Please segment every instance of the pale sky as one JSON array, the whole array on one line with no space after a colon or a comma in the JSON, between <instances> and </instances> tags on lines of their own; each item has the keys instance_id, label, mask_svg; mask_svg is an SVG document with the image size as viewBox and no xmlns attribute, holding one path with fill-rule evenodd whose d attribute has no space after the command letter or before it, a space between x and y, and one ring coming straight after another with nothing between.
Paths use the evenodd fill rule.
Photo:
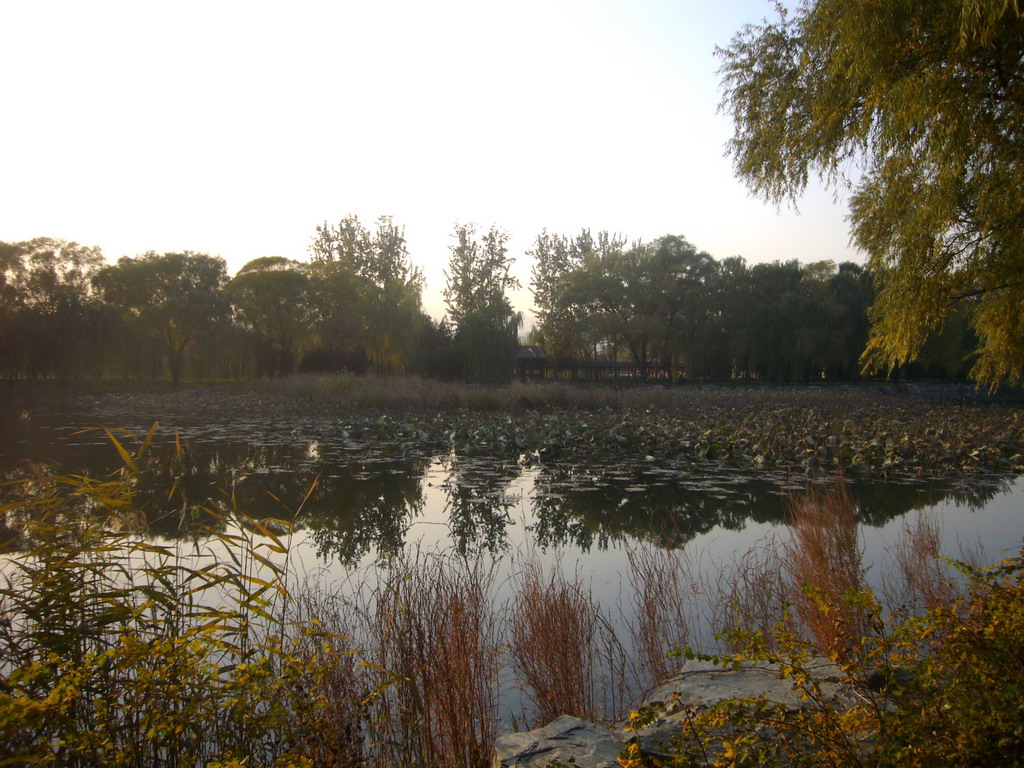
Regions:
<instances>
[{"instance_id":1,"label":"pale sky","mask_svg":"<svg viewBox=\"0 0 1024 768\"><path fill-rule=\"evenodd\" d=\"M638 240L678 233L719 259L740 254L752 263L779 259L864 261L850 246L844 206L816 187L800 203L800 214L752 199L723 154L732 125L717 109L720 99L714 46L727 44L737 29L773 13L770 0L518 0L512 3L483 0L287 2L63 2L0 0L0 104L0 241L56 236L101 247L109 260L144 252L190 250L222 255L232 273L253 257L278 254L305 261L316 225L356 213L367 227L383 213L404 227L412 257L427 275L426 309L438 318L444 311L441 295L454 222L494 223L511 232L510 247L524 291L513 300L529 314L529 263L524 253L541 229L563 234L606 229Z\"/></svg>"}]
</instances>

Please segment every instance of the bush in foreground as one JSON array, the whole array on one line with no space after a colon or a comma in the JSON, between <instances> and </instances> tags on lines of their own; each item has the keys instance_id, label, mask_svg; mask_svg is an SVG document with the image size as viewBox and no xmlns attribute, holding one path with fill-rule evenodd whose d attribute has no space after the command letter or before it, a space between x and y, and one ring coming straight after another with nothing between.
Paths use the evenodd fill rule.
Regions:
<instances>
[{"instance_id":1,"label":"bush in foreground","mask_svg":"<svg viewBox=\"0 0 1024 768\"><path fill-rule=\"evenodd\" d=\"M795 631L787 615L769 632L735 633L728 639L740 652L718 657L699 656L728 667L747 661L770 662L806 701L806 707L790 709L759 698L725 701L708 709L693 712L678 735L671 759L662 762L641 754L635 744L627 747L619 761L626 768L708 766L814 766L928 768L939 766L1024 766L1024 551L987 569L958 564L967 581L961 595L918 616L904 617L887 629L883 620L884 610L867 587L847 586L839 602L816 585L805 583L806 596L816 604L815 622L834 619L825 641L806 639ZM632 728L641 729L657 712L633 712ZM835 630L857 626L863 634L840 636Z\"/></svg>"}]
</instances>

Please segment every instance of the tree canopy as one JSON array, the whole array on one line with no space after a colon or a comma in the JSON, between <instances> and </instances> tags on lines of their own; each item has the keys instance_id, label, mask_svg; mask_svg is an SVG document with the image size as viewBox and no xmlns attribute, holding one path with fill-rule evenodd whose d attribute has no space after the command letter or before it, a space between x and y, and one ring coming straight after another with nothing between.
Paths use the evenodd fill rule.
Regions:
<instances>
[{"instance_id":1,"label":"tree canopy","mask_svg":"<svg viewBox=\"0 0 1024 768\"><path fill-rule=\"evenodd\" d=\"M1020 382L1024 373L1024 172L1024 25L1018 0L806 0L791 14L778 5L778 19L742 29L726 48L719 50L725 109L734 119L735 133L728 147L737 171L754 192L776 203L797 199L812 176L851 189L849 216L854 243L867 252L879 291L871 310L872 332L862 360L867 370L892 369L918 356L930 335L965 310L980 341L972 375L982 383Z\"/></svg>"},{"instance_id":2,"label":"tree canopy","mask_svg":"<svg viewBox=\"0 0 1024 768\"><path fill-rule=\"evenodd\" d=\"M444 293L448 314L456 329L456 339L462 354L463 376L468 380L476 382L509 380L513 374L521 315L513 309L506 292L519 286L518 281L510 272L513 261L507 250L508 233L494 226L479 237L473 224L457 224L454 229Z\"/></svg>"},{"instance_id":3,"label":"tree canopy","mask_svg":"<svg viewBox=\"0 0 1024 768\"><path fill-rule=\"evenodd\" d=\"M377 219L375 232L366 229L355 215L348 215L335 226L324 225L316 229L316 236L310 248L314 271L325 277L330 274L338 287L353 277L358 284L359 305L356 309L363 317L365 352L375 370L380 373L406 373L414 367L414 359L417 355L417 341L424 329L424 317L421 304L421 294L424 282L422 272L412 264L402 228L394 224L390 216L382 216ZM333 311L335 325L339 319L338 312Z\"/></svg>"},{"instance_id":4,"label":"tree canopy","mask_svg":"<svg viewBox=\"0 0 1024 768\"><path fill-rule=\"evenodd\" d=\"M159 254L152 251L137 257L125 257L99 271L94 279L106 302L122 312L127 323L138 328L140 333L162 348L173 384L178 384L183 371L188 347L227 313L227 305L222 292L227 279L225 261L218 256L187 252Z\"/></svg>"}]
</instances>

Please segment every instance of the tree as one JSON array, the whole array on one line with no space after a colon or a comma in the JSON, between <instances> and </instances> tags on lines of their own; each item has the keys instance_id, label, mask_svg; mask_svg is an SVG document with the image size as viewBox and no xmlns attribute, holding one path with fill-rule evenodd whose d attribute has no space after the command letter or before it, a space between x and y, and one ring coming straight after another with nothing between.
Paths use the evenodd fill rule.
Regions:
<instances>
[{"instance_id":1,"label":"tree","mask_svg":"<svg viewBox=\"0 0 1024 768\"><path fill-rule=\"evenodd\" d=\"M520 287L518 281L510 272L513 259L508 256L507 246L508 234L494 226L478 239L474 224L455 225L448 269L445 273L446 281L444 296L450 318L456 329L456 338L463 355L464 377L471 381L506 381L513 375L522 315L514 311L506 294L507 289Z\"/></svg>"},{"instance_id":2,"label":"tree","mask_svg":"<svg viewBox=\"0 0 1024 768\"><path fill-rule=\"evenodd\" d=\"M315 260L305 266L309 279L309 308L311 328L316 336L316 345L303 359L303 370L335 371L342 370L362 372L366 370L367 362L365 350L366 320L364 316L365 284L349 263L342 261L321 261Z\"/></svg>"},{"instance_id":3,"label":"tree","mask_svg":"<svg viewBox=\"0 0 1024 768\"><path fill-rule=\"evenodd\" d=\"M531 274L531 287L537 318L537 325L533 333L535 343L539 343L557 367L562 368L567 363L574 363L577 350L580 345L577 318L565 301L568 275L581 264L583 250L575 246L578 242L564 236L548 233L545 229L536 238L534 248L527 253L533 263Z\"/></svg>"},{"instance_id":4,"label":"tree","mask_svg":"<svg viewBox=\"0 0 1024 768\"><path fill-rule=\"evenodd\" d=\"M605 336L606 317L585 301L577 300L581 295L579 288L585 266L598 264L610 254L619 253L628 243L623 237L603 231L594 236L586 228L574 237L543 232L536 238L534 248L527 253L533 260L531 283L538 321L536 337L558 369L569 364L575 376L576 362L581 355L586 359L594 360Z\"/></svg>"},{"instance_id":5,"label":"tree","mask_svg":"<svg viewBox=\"0 0 1024 768\"><path fill-rule=\"evenodd\" d=\"M916 356L931 332L959 306L967 306L981 345L972 374L981 383L1020 382L1024 370L1024 199L1019 192L1024 186L1024 21L1017 1L1002 0L807 0L791 15L778 5L778 20L744 28L720 54L725 107L735 122L735 134L728 147L738 172L755 192L772 201L796 200L813 174L832 184L851 184L850 217L854 242L867 252L878 292L871 309L872 333L862 360L867 370L891 369ZM863 168L863 174L853 179L850 168Z\"/></svg>"},{"instance_id":6,"label":"tree","mask_svg":"<svg viewBox=\"0 0 1024 768\"><path fill-rule=\"evenodd\" d=\"M91 278L105 263L100 249L58 239L44 237L17 243L0 243L0 361L12 378L19 370L23 375L40 376L54 375L62 379L80 374L96 353L93 335L98 302L91 285Z\"/></svg>"},{"instance_id":7,"label":"tree","mask_svg":"<svg viewBox=\"0 0 1024 768\"><path fill-rule=\"evenodd\" d=\"M349 266L360 281L361 308L364 325L366 354L377 373L405 373L417 355L416 343L424 320L421 301L423 278L421 271L412 265L403 231L387 216L378 217L375 231L371 232L362 225L356 216L350 215L341 220L337 226L318 226L311 250L313 263L340 262Z\"/></svg>"},{"instance_id":8,"label":"tree","mask_svg":"<svg viewBox=\"0 0 1024 768\"><path fill-rule=\"evenodd\" d=\"M152 343L156 343L166 359L173 385L177 385L183 372L187 350L204 331L208 331L227 314L227 306L222 289L227 279L225 262L219 256L187 252L159 254L151 252L135 257L123 257L114 264L99 271L93 280L106 302L119 309L127 322Z\"/></svg>"},{"instance_id":9,"label":"tree","mask_svg":"<svg viewBox=\"0 0 1024 768\"><path fill-rule=\"evenodd\" d=\"M620 343L626 347L641 377L646 380L650 364L657 363L674 379L683 362L691 374L707 375L708 371L708 335L720 311L711 302L719 265L707 253L699 252L683 237L667 235L649 244L637 242L626 251L624 239L603 233L593 242L585 232L588 245L574 262L577 266L557 280L557 301L553 303L563 317L571 317L578 328L589 327L591 339L601 338L607 353ZM557 315L550 312L542 317L546 322Z\"/></svg>"},{"instance_id":10,"label":"tree","mask_svg":"<svg viewBox=\"0 0 1024 768\"><path fill-rule=\"evenodd\" d=\"M256 375L286 375L293 371L301 343L308 334L310 322L309 302L310 280L302 265L283 256L257 258L244 265L226 287L226 292L235 308L237 319L252 333L256 343Z\"/></svg>"},{"instance_id":11,"label":"tree","mask_svg":"<svg viewBox=\"0 0 1024 768\"><path fill-rule=\"evenodd\" d=\"M708 347L714 331L712 319L720 309L712 305L713 289L719 266L710 255L698 250L682 236L667 235L660 238L651 245L644 265L649 275L650 290L655 298L656 321L660 326L662 363L668 366L670 378L675 383L680 362L685 362L687 378L709 374Z\"/></svg>"}]
</instances>

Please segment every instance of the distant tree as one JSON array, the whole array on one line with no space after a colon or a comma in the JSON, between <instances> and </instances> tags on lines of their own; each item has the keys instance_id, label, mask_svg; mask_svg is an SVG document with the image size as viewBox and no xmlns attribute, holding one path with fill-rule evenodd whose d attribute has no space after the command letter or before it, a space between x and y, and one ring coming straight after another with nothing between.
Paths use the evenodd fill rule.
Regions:
<instances>
[{"instance_id":1,"label":"distant tree","mask_svg":"<svg viewBox=\"0 0 1024 768\"><path fill-rule=\"evenodd\" d=\"M806 381L812 374L811 358L814 347L814 338L823 319L815 313L815 306L805 290L803 266L796 260L756 264L750 270L752 312L751 317L751 367L757 377L769 381Z\"/></svg>"},{"instance_id":2,"label":"distant tree","mask_svg":"<svg viewBox=\"0 0 1024 768\"><path fill-rule=\"evenodd\" d=\"M583 249L577 247L577 243L562 235L550 234L545 230L536 237L534 247L526 255L532 259L531 282L533 300L537 318L537 325L532 335L533 341L541 346L558 368L574 363L581 343L578 318L566 300L569 275L582 263Z\"/></svg>"},{"instance_id":3,"label":"distant tree","mask_svg":"<svg viewBox=\"0 0 1024 768\"><path fill-rule=\"evenodd\" d=\"M538 321L536 339L558 368L570 365L575 375L576 361L580 358L594 362L600 353L607 353L612 345L606 331L608 318L597 307L589 306L580 291L581 270L587 265L597 265L612 254L619 253L628 243L623 237L602 231L595 236L585 229L573 237L543 232L536 237L534 248L527 253L534 261L531 283Z\"/></svg>"},{"instance_id":4,"label":"distant tree","mask_svg":"<svg viewBox=\"0 0 1024 768\"><path fill-rule=\"evenodd\" d=\"M506 291L520 286L510 271L513 261L507 250L508 233L493 226L478 239L474 225L461 224L455 226L444 292L449 317L456 328L456 335L463 357L463 374L469 381L501 381L510 379L514 372L515 354L518 348L518 331L522 321L521 315L513 310Z\"/></svg>"},{"instance_id":5,"label":"distant tree","mask_svg":"<svg viewBox=\"0 0 1024 768\"><path fill-rule=\"evenodd\" d=\"M867 344L870 326L868 318L868 309L874 300L874 287L871 273L861 266L852 262L839 263L835 274L829 278L829 290L833 308L830 314L830 323L826 369L826 377L833 380L849 380L858 378L860 367L858 361Z\"/></svg>"},{"instance_id":6,"label":"distant tree","mask_svg":"<svg viewBox=\"0 0 1024 768\"><path fill-rule=\"evenodd\" d=\"M19 341L19 317L22 307L21 275L23 268L20 252L17 244L13 243L0 242L0 363L5 379L16 379L23 371Z\"/></svg>"},{"instance_id":7,"label":"distant tree","mask_svg":"<svg viewBox=\"0 0 1024 768\"><path fill-rule=\"evenodd\" d=\"M9 375L54 376L64 379L82 374L94 362L98 303L91 282L93 276L105 263L100 249L53 238L38 238L20 243L0 243L0 356Z\"/></svg>"},{"instance_id":8,"label":"distant tree","mask_svg":"<svg viewBox=\"0 0 1024 768\"><path fill-rule=\"evenodd\" d=\"M699 251L682 236L666 235L651 244L641 265L647 270L651 294L655 297L653 322L661 334L661 360L668 367L671 379L675 383L680 362L685 360L687 377L706 376L710 374L711 341L715 339L717 308L713 303L713 292L718 270L718 263L706 252Z\"/></svg>"},{"instance_id":9,"label":"distant tree","mask_svg":"<svg viewBox=\"0 0 1024 768\"><path fill-rule=\"evenodd\" d=\"M774 201L797 198L813 173L836 185L846 183L851 167L864 172L851 180L850 217L855 243L868 253L878 292L871 309L872 333L863 359L866 370L892 369L918 356L929 334L960 306L966 311L981 343L972 375L980 382L1021 381L1024 371L1024 198L1017 192L1024 187L1024 20L1019 3L1005 0L807 0L789 14L780 3L778 20L744 28L720 54L725 106L734 120L735 134L729 146L738 172L755 192Z\"/></svg>"},{"instance_id":10,"label":"distant tree","mask_svg":"<svg viewBox=\"0 0 1024 768\"><path fill-rule=\"evenodd\" d=\"M309 277L309 307L310 326L316 338L314 346L303 362L303 369L324 371L337 370L364 371L367 365L366 354L366 281L355 272L354 266L345 261L321 261L315 260L304 266Z\"/></svg>"},{"instance_id":11,"label":"distant tree","mask_svg":"<svg viewBox=\"0 0 1024 768\"><path fill-rule=\"evenodd\" d=\"M454 330L446 318L436 323L428 316L424 322L420 346L423 353L419 368L430 377L450 380L459 378L462 373L462 360Z\"/></svg>"},{"instance_id":12,"label":"distant tree","mask_svg":"<svg viewBox=\"0 0 1024 768\"><path fill-rule=\"evenodd\" d=\"M256 258L245 264L226 286L226 294L235 309L237 321L252 334L255 340L256 366L257 375L285 375L293 372L302 344L309 338L310 318L310 280L301 263L279 256Z\"/></svg>"},{"instance_id":13,"label":"distant tree","mask_svg":"<svg viewBox=\"0 0 1024 768\"><path fill-rule=\"evenodd\" d=\"M311 249L312 261L317 264L339 262L348 265L360 281L360 311L363 319L366 353L375 370L380 373L404 373L410 368L418 352L415 346L424 321L421 299L423 280L422 272L412 265L403 231L387 216L378 217L375 231L366 230L356 216L344 217L336 226L325 225L318 227Z\"/></svg>"},{"instance_id":14,"label":"distant tree","mask_svg":"<svg viewBox=\"0 0 1024 768\"><path fill-rule=\"evenodd\" d=\"M120 311L126 323L158 347L166 361L172 382L177 386L183 373L187 351L200 334L214 326L225 317L228 309L223 289L227 279L225 262L219 256L187 252L159 254L151 252L135 257L124 257L96 273L94 282L106 302Z\"/></svg>"},{"instance_id":15,"label":"distant tree","mask_svg":"<svg viewBox=\"0 0 1024 768\"><path fill-rule=\"evenodd\" d=\"M712 330L717 311L711 301L717 265L708 254L698 251L681 236L666 236L648 244L638 242L626 250L626 240L602 233L575 262L577 266L558 279L558 309L565 316L573 317L578 328L588 328L590 338L600 337L607 352L622 344L627 349L642 378L646 379L650 365L656 362L674 378L684 357L691 371L706 372L706 337ZM580 322L582 317L589 317L589 323Z\"/></svg>"},{"instance_id":16,"label":"distant tree","mask_svg":"<svg viewBox=\"0 0 1024 768\"><path fill-rule=\"evenodd\" d=\"M718 366L720 378L726 379L732 377L749 378L751 374L752 313L751 294L752 289L750 270L745 260L739 256L724 258L719 264L717 285L714 294L714 303L720 314L719 331L721 340L715 346L727 358L723 364L720 360Z\"/></svg>"}]
</instances>

